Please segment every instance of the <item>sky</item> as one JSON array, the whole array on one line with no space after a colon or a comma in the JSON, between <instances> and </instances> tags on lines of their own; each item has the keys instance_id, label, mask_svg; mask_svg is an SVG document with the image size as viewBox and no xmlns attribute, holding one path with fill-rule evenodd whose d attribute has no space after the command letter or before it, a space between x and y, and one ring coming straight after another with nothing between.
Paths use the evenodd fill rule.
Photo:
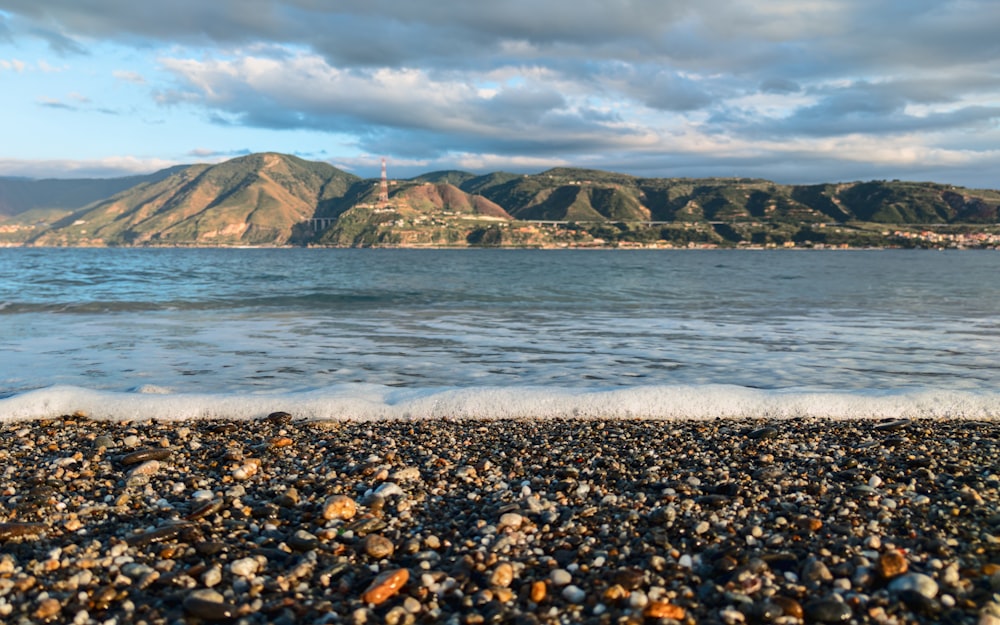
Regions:
<instances>
[{"instance_id":1,"label":"sky","mask_svg":"<svg viewBox=\"0 0 1000 625\"><path fill-rule=\"evenodd\" d=\"M888 179L931 181L981 188L1000 189L1000 1L986 0L291 0L0 0L0 176L55 177L106 177L147 173L178 164L218 162L250 153L272 151L328 163L362 176L378 176L381 157L388 159L390 176L402 178L436 170L539 172L555 166L587 167L653 177L758 176L786 184Z\"/></svg>"}]
</instances>

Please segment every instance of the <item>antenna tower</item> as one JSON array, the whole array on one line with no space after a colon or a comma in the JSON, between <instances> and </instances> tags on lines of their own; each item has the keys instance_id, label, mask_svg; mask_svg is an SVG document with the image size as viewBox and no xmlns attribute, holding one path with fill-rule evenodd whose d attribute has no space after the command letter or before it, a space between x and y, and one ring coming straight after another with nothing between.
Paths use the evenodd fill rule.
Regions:
<instances>
[{"instance_id":1,"label":"antenna tower","mask_svg":"<svg viewBox=\"0 0 1000 625\"><path fill-rule=\"evenodd\" d=\"M389 199L387 174L386 165L386 160L383 156L381 160L381 175L379 199L379 208L383 209L386 208Z\"/></svg>"}]
</instances>

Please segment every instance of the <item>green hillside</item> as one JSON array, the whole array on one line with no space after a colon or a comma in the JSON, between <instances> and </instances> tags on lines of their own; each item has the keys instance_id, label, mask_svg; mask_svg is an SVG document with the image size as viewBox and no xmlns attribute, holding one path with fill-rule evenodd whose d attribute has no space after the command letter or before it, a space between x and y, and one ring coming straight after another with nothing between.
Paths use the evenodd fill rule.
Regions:
<instances>
[{"instance_id":1,"label":"green hillside","mask_svg":"<svg viewBox=\"0 0 1000 625\"><path fill-rule=\"evenodd\" d=\"M406 180L389 180L389 202L380 202L380 179L363 179L327 164L274 153L252 154L215 165L200 164L170 169L143 177L97 181L0 179L0 244L54 246L176 245L183 246L255 245L422 246L508 245L549 246L644 244L658 241L686 245L911 245L955 240L946 237L995 232L1000 228L1000 191L969 189L928 182L876 181L787 186L756 178L654 178L588 169L559 167L536 174L497 172L481 175L453 170L432 172ZM929 227L941 235L916 234Z\"/></svg>"}]
</instances>

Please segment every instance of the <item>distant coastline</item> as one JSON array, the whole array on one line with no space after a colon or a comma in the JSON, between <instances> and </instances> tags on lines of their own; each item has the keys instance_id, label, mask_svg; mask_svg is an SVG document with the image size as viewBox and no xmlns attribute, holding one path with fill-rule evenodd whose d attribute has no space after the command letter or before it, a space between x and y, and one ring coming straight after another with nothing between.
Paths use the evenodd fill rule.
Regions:
<instances>
[{"instance_id":1,"label":"distant coastline","mask_svg":"<svg viewBox=\"0 0 1000 625\"><path fill-rule=\"evenodd\" d=\"M363 179L324 163L264 152L220 163L177 167L144 177L112 180L28 180L0 178L0 246L61 247L180 247L495 248L780 248L996 248L1000 243L1000 191L970 189L930 182L885 181L788 185L757 178L641 178L620 173L574 168L555 168L536 174L497 172L481 175L459 171L433 172L409 179Z\"/></svg>"}]
</instances>

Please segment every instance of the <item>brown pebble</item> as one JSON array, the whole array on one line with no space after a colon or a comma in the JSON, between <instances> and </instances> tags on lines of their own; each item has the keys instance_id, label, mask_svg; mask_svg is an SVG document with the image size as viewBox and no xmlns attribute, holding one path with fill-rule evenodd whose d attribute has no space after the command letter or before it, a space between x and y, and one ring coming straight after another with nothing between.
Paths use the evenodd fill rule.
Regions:
<instances>
[{"instance_id":1,"label":"brown pebble","mask_svg":"<svg viewBox=\"0 0 1000 625\"><path fill-rule=\"evenodd\" d=\"M530 599L535 603L539 603L544 600L547 594L547 586L545 582L540 580L532 583L530 591Z\"/></svg>"},{"instance_id":2,"label":"brown pebble","mask_svg":"<svg viewBox=\"0 0 1000 625\"><path fill-rule=\"evenodd\" d=\"M628 597L630 593L621 584L614 584L606 589L604 593L604 599L609 602L615 603Z\"/></svg>"},{"instance_id":3,"label":"brown pebble","mask_svg":"<svg viewBox=\"0 0 1000 625\"><path fill-rule=\"evenodd\" d=\"M877 572L885 579L891 579L908 571L908 563L904 555L899 550L892 550L880 555L877 564Z\"/></svg>"},{"instance_id":4,"label":"brown pebble","mask_svg":"<svg viewBox=\"0 0 1000 625\"><path fill-rule=\"evenodd\" d=\"M129 471L128 476L137 476L141 475L150 476L154 475L160 470L160 463L156 460L148 460L137 465Z\"/></svg>"},{"instance_id":5,"label":"brown pebble","mask_svg":"<svg viewBox=\"0 0 1000 625\"><path fill-rule=\"evenodd\" d=\"M327 520L343 519L344 520L353 518L357 511L357 506L352 498L342 495L336 495L327 500L323 507L322 514L323 518Z\"/></svg>"},{"instance_id":6,"label":"brown pebble","mask_svg":"<svg viewBox=\"0 0 1000 625\"><path fill-rule=\"evenodd\" d=\"M268 448L281 448L289 446L294 443L293 439L285 436L280 436L272 438L268 441Z\"/></svg>"},{"instance_id":7,"label":"brown pebble","mask_svg":"<svg viewBox=\"0 0 1000 625\"><path fill-rule=\"evenodd\" d=\"M289 423L292 419L292 415L290 413L282 411L278 411L268 414L265 418L266 421L271 423L280 425Z\"/></svg>"},{"instance_id":8,"label":"brown pebble","mask_svg":"<svg viewBox=\"0 0 1000 625\"><path fill-rule=\"evenodd\" d=\"M120 461L122 465L128 466L153 460L158 461L167 459L171 454L171 450L162 448L158 449L143 449L132 452L122 457Z\"/></svg>"},{"instance_id":9,"label":"brown pebble","mask_svg":"<svg viewBox=\"0 0 1000 625\"><path fill-rule=\"evenodd\" d=\"M783 612L784 616L800 619L804 619L804 611L800 603L794 599L782 596L774 596L769 600L774 604L778 606Z\"/></svg>"},{"instance_id":10,"label":"brown pebble","mask_svg":"<svg viewBox=\"0 0 1000 625\"><path fill-rule=\"evenodd\" d=\"M215 513L222 509L223 505L223 499L214 499L201 504L184 517L187 520L192 521L202 519Z\"/></svg>"},{"instance_id":11,"label":"brown pebble","mask_svg":"<svg viewBox=\"0 0 1000 625\"><path fill-rule=\"evenodd\" d=\"M686 617L686 612L684 608L665 601L651 601L642 612L646 618L657 619L663 618L677 620L682 620Z\"/></svg>"},{"instance_id":12,"label":"brown pebble","mask_svg":"<svg viewBox=\"0 0 1000 625\"><path fill-rule=\"evenodd\" d=\"M152 543L170 539L175 537L184 530L192 526L190 523L170 523L165 525L137 535L132 535L126 538L126 542L131 546L143 546Z\"/></svg>"},{"instance_id":13,"label":"brown pebble","mask_svg":"<svg viewBox=\"0 0 1000 625\"><path fill-rule=\"evenodd\" d=\"M409 579L409 570L403 569L387 570L376 577L362 595L362 600L367 603L378 605L382 603L399 592Z\"/></svg>"},{"instance_id":14,"label":"brown pebble","mask_svg":"<svg viewBox=\"0 0 1000 625\"><path fill-rule=\"evenodd\" d=\"M490 577L490 586L504 588L509 587L513 580L514 572L513 566L507 562L502 562L496 566Z\"/></svg>"},{"instance_id":15,"label":"brown pebble","mask_svg":"<svg viewBox=\"0 0 1000 625\"><path fill-rule=\"evenodd\" d=\"M378 559L386 558L392 555L394 551L394 546L391 540L379 534L369 534L364 538L363 547L365 553L371 557Z\"/></svg>"},{"instance_id":16,"label":"brown pebble","mask_svg":"<svg viewBox=\"0 0 1000 625\"><path fill-rule=\"evenodd\" d=\"M104 586L94 592L88 604L91 609L101 610L105 610L117 599L117 592L113 586L107 585L109 586Z\"/></svg>"},{"instance_id":17,"label":"brown pebble","mask_svg":"<svg viewBox=\"0 0 1000 625\"><path fill-rule=\"evenodd\" d=\"M34 539L39 537L48 529L46 525L38 523L24 523L13 522L9 523L0 523L0 542L16 539Z\"/></svg>"},{"instance_id":18,"label":"brown pebble","mask_svg":"<svg viewBox=\"0 0 1000 625\"><path fill-rule=\"evenodd\" d=\"M822 520L814 517L803 516L796 519L796 525L801 529L808 532L816 532L822 528L823 524Z\"/></svg>"},{"instance_id":19,"label":"brown pebble","mask_svg":"<svg viewBox=\"0 0 1000 625\"><path fill-rule=\"evenodd\" d=\"M53 598L49 598L44 600L40 603L38 608L34 614L34 618L42 620L48 620L58 615L61 611L62 607L59 601Z\"/></svg>"}]
</instances>

